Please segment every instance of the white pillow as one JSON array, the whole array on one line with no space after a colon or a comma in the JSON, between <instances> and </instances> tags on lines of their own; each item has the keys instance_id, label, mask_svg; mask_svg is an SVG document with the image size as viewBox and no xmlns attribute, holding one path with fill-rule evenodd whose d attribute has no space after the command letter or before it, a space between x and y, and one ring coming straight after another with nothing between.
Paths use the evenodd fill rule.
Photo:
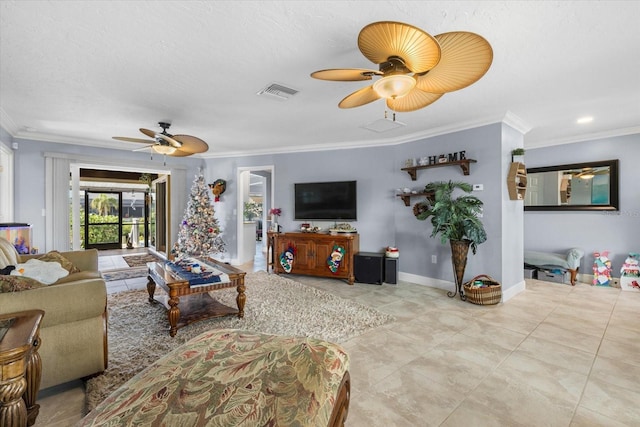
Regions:
<instances>
[{"instance_id":1,"label":"white pillow","mask_svg":"<svg viewBox=\"0 0 640 427\"><path fill-rule=\"evenodd\" d=\"M61 278L66 276L70 273L57 262L47 262L36 259L30 259L25 263L16 265L16 269L10 272L11 275L30 277L44 284L50 284L54 283Z\"/></svg>"}]
</instances>

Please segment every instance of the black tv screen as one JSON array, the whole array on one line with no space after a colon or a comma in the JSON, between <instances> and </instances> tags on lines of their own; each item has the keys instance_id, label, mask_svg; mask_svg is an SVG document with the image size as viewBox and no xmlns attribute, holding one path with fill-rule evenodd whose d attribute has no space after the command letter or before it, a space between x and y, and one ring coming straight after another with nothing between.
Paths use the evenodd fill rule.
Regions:
<instances>
[{"instance_id":1,"label":"black tv screen","mask_svg":"<svg viewBox=\"0 0 640 427\"><path fill-rule=\"evenodd\" d=\"M340 181L336 182L328 182L298 183L294 184L295 213L294 214L296 220L337 220L351 221L357 219L357 194L356 181Z\"/></svg>"}]
</instances>

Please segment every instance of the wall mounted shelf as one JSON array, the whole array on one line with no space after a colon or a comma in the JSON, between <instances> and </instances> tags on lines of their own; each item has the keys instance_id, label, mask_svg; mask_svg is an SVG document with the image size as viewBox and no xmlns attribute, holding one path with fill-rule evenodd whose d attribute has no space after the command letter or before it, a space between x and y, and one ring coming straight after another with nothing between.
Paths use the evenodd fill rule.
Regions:
<instances>
[{"instance_id":1,"label":"wall mounted shelf","mask_svg":"<svg viewBox=\"0 0 640 427\"><path fill-rule=\"evenodd\" d=\"M526 192L527 180L527 172L524 164L517 162L511 163L507 179L507 184L509 196L511 200L524 200Z\"/></svg>"},{"instance_id":2,"label":"wall mounted shelf","mask_svg":"<svg viewBox=\"0 0 640 427\"><path fill-rule=\"evenodd\" d=\"M462 159L464 160L451 161L426 165L422 165L407 167L401 169L402 171L406 171L410 176L412 181L416 181L417 177L416 174L417 170L425 169L434 167L449 166L453 166L455 165L460 166L464 175L469 175L470 171L469 163L475 163L478 161L471 159Z\"/></svg>"},{"instance_id":3,"label":"wall mounted shelf","mask_svg":"<svg viewBox=\"0 0 640 427\"><path fill-rule=\"evenodd\" d=\"M424 196L428 198L434 194L433 192L421 192L417 193L403 193L396 195L401 198L406 206L410 206L410 201L411 197L417 197Z\"/></svg>"}]
</instances>

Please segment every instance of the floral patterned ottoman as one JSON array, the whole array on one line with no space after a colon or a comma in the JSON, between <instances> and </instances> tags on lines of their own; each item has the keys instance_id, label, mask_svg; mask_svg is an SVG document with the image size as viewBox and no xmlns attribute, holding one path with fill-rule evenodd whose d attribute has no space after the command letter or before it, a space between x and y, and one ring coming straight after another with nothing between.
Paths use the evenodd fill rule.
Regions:
<instances>
[{"instance_id":1,"label":"floral patterned ottoman","mask_svg":"<svg viewBox=\"0 0 640 427\"><path fill-rule=\"evenodd\" d=\"M129 425L164 426L343 426L347 416L350 395L349 360L345 351L338 345L313 338L277 336L230 329L205 332L158 360L115 391L79 422L79 426L118 426Z\"/></svg>"}]
</instances>

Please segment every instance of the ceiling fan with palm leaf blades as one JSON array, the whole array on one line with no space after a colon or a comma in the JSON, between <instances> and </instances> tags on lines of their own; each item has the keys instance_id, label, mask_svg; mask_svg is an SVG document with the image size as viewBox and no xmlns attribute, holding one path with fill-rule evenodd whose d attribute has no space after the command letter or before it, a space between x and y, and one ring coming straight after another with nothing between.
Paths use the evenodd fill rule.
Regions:
<instances>
[{"instance_id":1,"label":"ceiling fan with palm leaf blades","mask_svg":"<svg viewBox=\"0 0 640 427\"><path fill-rule=\"evenodd\" d=\"M133 151L145 150L149 148L160 154L176 157L184 157L199 153L206 152L209 148L207 143L199 138L189 135L171 135L166 130L171 126L170 122L162 121L157 124L162 128L162 132L158 132L140 127L140 131L151 139L134 138L126 137L113 137L113 139L130 142L134 142L147 144L147 146Z\"/></svg>"},{"instance_id":2,"label":"ceiling fan with palm leaf blades","mask_svg":"<svg viewBox=\"0 0 640 427\"><path fill-rule=\"evenodd\" d=\"M483 37L471 32L451 32L433 36L414 26L400 22L382 21L369 24L360 31L358 38L358 47L365 57L379 66L378 70L356 68L350 69L325 69L311 73L311 77L322 80L339 81L353 81L372 80L374 76L379 77L372 85L358 90L347 96L338 104L340 108L350 108L362 106L382 98L386 100L387 107L398 112L410 112L426 107L440 98L443 94L464 88L476 82L487 72L492 62L493 54L491 46Z\"/></svg>"}]
</instances>

